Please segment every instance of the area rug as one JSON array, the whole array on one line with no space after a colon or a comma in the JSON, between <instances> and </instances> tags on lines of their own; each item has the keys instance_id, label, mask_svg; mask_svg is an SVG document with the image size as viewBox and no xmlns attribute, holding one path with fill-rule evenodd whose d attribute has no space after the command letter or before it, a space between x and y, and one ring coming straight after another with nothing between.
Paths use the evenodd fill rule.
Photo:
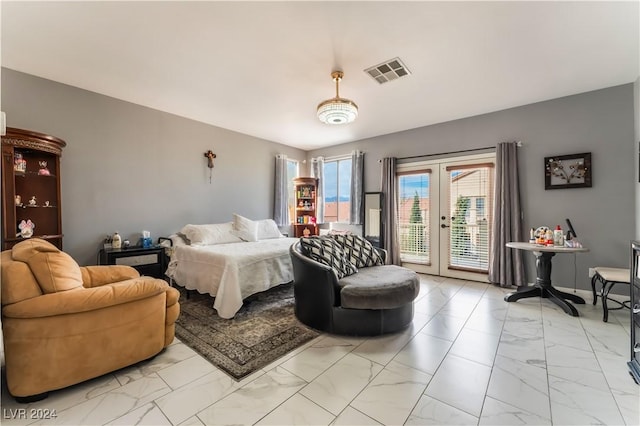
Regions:
<instances>
[{"instance_id":1,"label":"area rug","mask_svg":"<svg viewBox=\"0 0 640 426\"><path fill-rule=\"evenodd\" d=\"M265 366L308 341L318 336L318 332L307 327L298 321L294 314L293 283L288 283L273 288L245 299L243 306L233 319L221 319L213 308L213 299L208 295L202 295L195 291L190 291L187 299L185 290L181 289L180 304L181 312L176 324L176 335L178 339L199 353L210 362L238 380Z\"/></svg>"}]
</instances>

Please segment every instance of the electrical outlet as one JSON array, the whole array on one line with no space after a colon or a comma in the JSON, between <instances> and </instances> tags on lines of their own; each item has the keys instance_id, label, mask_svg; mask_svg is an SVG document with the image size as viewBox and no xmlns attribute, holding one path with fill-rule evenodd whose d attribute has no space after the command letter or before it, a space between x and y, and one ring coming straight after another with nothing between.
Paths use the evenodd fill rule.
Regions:
<instances>
[{"instance_id":1,"label":"electrical outlet","mask_svg":"<svg viewBox=\"0 0 640 426\"><path fill-rule=\"evenodd\" d=\"M591 278L595 275L595 268L589 268L588 271L588 277Z\"/></svg>"}]
</instances>

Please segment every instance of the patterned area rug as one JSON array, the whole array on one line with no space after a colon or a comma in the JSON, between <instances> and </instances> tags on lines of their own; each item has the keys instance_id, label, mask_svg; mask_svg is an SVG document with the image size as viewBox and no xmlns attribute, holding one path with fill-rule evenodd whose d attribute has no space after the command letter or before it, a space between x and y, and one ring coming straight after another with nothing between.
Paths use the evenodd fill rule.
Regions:
<instances>
[{"instance_id":1,"label":"patterned area rug","mask_svg":"<svg viewBox=\"0 0 640 426\"><path fill-rule=\"evenodd\" d=\"M319 335L319 333L305 326L297 320L294 314L293 284L289 283L275 287L264 292L251 296L245 300L243 306L233 319L221 319L213 308L213 299L208 295L202 295L195 291L191 291L187 300L185 290L181 288L180 304L181 312L176 324L176 335L178 339L199 353L213 364L226 372L235 379L239 380Z\"/></svg>"}]
</instances>

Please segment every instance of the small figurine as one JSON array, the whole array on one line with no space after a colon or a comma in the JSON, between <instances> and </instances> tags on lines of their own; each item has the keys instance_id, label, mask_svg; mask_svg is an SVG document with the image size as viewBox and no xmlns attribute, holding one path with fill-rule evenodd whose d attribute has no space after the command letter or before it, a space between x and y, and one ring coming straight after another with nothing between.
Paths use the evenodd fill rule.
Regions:
<instances>
[{"instance_id":1,"label":"small figurine","mask_svg":"<svg viewBox=\"0 0 640 426\"><path fill-rule=\"evenodd\" d=\"M21 197L20 195L16 195L15 198L15 205L18 206L22 206L22 202Z\"/></svg>"},{"instance_id":2,"label":"small figurine","mask_svg":"<svg viewBox=\"0 0 640 426\"><path fill-rule=\"evenodd\" d=\"M40 168L38 172L39 175L43 175L48 176L50 175L50 171L47 168L47 161L39 161L39 164Z\"/></svg>"},{"instance_id":3,"label":"small figurine","mask_svg":"<svg viewBox=\"0 0 640 426\"><path fill-rule=\"evenodd\" d=\"M26 172L26 161L23 157L21 153L15 153L14 156L14 171L22 173Z\"/></svg>"},{"instance_id":4,"label":"small figurine","mask_svg":"<svg viewBox=\"0 0 640 426\"><path fill-rule=\"evenodd\" d=\"M45 201L44 204L45 207L50 207L50 201Z\"/></svg>"},{"instance_id":5,"label":"small figurine","mask_svg":"<svg viewBox=\"0 0 640 426\"><path fill-rule=\"evenodd\" d=\"M30 220L24 221L26 220L22 220L18 226L20 230L20 232L16 235L24 238L28 238L32 236L33 234L33 229L35 228L35 224Z\"/></svg>"},{"instance_id":6,"label":"small figurine","mask_svg":"<svg viewBox=\"0 0 640 426\"><path fill-rule=\"evenodd\" d=\"M308 228L304 228L303 232L303 236L305 237L309 237L310 235L310 230Z\"/></svg>"},{"instance_id":7,"label":"small figurine","mask_svg":"<svg viewBox=\"0 0 640 426\"><path fill-rule=\"evenodd\" d=\"M29 201L29 205L34 206L35 206L37 202L36 200L36 196L34 194L34 197L33 195Z\"/></svg>"},{"instance_id":8,"label":"small figurine","mask_svg":"<svg viewBox=\"0 0 640 426\"><path fill-rule=\"evenodd\" d=\"M298 206L302 208L303 206L304 208L304 202L301 200L300 199Z\"/></svg>"}]
</instances>

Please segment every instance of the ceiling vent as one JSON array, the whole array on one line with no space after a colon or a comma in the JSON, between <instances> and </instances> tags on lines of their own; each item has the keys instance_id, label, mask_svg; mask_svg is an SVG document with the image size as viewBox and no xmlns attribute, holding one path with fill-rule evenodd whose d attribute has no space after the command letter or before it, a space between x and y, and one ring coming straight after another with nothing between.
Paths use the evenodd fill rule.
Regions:
<instances>
[{"instance_id":1,"label":"ceiling vent","mask_svg":"<svg viewBox=\"0 0 640 426\"><path fill-rule=\"evenodd\" d=\"M364 71L380 84L383 84L396 79L410 75L410 72L404 64L399 58L394 58L378 65L365 69Z\"/></svg>"}]
</instances>

